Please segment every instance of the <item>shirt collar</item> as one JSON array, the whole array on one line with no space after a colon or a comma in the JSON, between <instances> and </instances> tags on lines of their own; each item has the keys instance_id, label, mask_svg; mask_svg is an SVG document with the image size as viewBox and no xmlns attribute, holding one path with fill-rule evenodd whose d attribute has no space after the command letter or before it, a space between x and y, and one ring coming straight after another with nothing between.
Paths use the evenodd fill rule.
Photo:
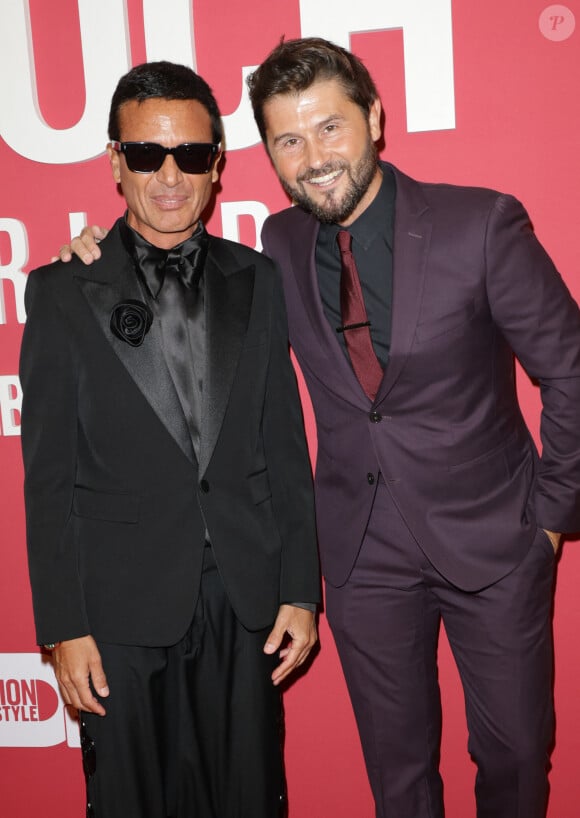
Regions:
<instances>
[{"instance_id":1,"label":"shirt collar","mask_svg":"<svg viewBox=\"0 0 580 818\"><path fill-rule=\"evenodd\" d=\"M377 194L370 204L352 224L345 228L337 224L321 224L320 229L326 240L335 243L337 234L340 229L348 229L354 240L366 250L378 235L385 235L385 229L387 224L391 223L394 215L394 209L396 190L396 184L394 174L389 166L381 162L382 178L381 185Z\"/></svg>"}]
</instances>

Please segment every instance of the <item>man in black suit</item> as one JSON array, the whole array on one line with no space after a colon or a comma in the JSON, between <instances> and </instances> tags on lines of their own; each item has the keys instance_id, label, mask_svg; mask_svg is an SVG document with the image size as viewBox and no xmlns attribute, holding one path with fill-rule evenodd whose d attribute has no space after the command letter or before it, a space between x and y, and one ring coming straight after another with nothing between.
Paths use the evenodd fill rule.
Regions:
<instances>
[{"instance_id":1,"label":"man in black suit","mask_svg":"<svg viewBox=\"0 0 580 818\"><path fill-rule=\"evenodd\" d=\"M22 424L29 559L38 641L53 650L57 677L65 701L81 710L81 734L89 816L108 818L275 818L284 812L284 781L280 745L280 681L305 659L316 638L314 614L319 588L309 465L295 380L288 354L285 311L276 265L248 248L208 235L200 219L217 181L223 125L209 86L189 68L153 62L135 68L120 80L111 104L108 151L115 181L120 185L129 209L105 238L103 258L92 265L59 263L31 272L26 295L28 317L21 355Z\"/></svg>"}]
</instances>

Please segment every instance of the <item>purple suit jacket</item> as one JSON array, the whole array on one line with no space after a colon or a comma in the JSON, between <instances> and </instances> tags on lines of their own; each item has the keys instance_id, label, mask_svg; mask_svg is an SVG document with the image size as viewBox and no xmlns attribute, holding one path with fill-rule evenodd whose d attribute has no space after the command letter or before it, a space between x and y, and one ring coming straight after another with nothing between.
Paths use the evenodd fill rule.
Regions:
<instances>
[{"instance_id":1,"label":"purple suit jacket","mask_svg":"<svg viewBox=\"0 0 580 818\"><path fill-rule=\"evenodd\" d=\"M283 269L291 344L304 374L316 415L318 442L316 477L317 524L323 569L327 580L338 587L347 580L360 547L373 503L379 471L420 547L444 577L464 590L478 590L507 574L526 554L538 526L555 531L580 531L580 312L555 268L535 236L527 213L514 198L491 190L416 182L393 167L397 187L394 235L392 328L390 358L374 404L365 396L324 314L318 289L314 254L319 222L299 208L290 208L267 219L263 232L264 249ZM514 352L529 375L540 383L543 408L541 423L542 455L540 459L522 416L515 391Z\"/></svg>"}]
</instances>

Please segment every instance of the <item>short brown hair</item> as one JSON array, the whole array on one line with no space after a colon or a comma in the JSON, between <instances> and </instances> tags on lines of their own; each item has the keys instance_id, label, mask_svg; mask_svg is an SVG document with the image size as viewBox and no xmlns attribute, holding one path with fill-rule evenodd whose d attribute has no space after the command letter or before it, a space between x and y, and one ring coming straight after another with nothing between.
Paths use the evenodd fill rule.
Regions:
<instances>
[{"instance_id":1,"label":"short brown hair","mask_svg":"<svg viewBox=\"0 0 580 818\"><path fill-rule=\"evenodd\" d=\"M335 79L339 81L348 97L368 115L371 106L378 96L376 87L368 71L360 59L345 49L325 39L312 37L281 42L247 79L250 98L255 118L262 140L266 141L263 107L267 100L276 95L302 92L317 81Z\"/></svg>"}]
</instances>

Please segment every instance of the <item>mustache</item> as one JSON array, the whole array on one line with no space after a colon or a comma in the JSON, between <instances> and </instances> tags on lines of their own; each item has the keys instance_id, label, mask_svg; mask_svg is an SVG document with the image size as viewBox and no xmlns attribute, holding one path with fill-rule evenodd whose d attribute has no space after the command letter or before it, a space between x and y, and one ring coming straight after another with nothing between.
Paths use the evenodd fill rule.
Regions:
<instances>
[{"instance_id":1,"label":"mustache","mask_svg":"<svg viewBox=\"0 0 580 818\"><path fill-rule=\"evenodd\" d=\"M327 163L321 167L317 168L309 168L302 172L297 178L297 182L306 182L325 176L330 173L342 170L348 168L348 163L334 161Z\"/></svg>"}]
</instances>

